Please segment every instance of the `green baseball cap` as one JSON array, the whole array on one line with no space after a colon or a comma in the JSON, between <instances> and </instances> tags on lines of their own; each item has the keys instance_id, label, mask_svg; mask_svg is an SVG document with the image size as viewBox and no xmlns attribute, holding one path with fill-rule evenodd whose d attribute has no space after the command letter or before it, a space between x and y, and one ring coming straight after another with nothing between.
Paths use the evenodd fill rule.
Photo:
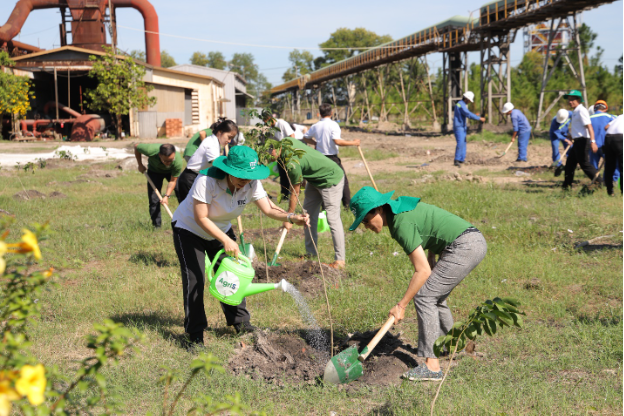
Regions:
<instances>
[{"instance_id":1,"label":"green baseball cap","mask_svg":"<svg viewBox=\"0 0 624 416\"><path fill-rule=\"evenodd\" d=\"M393 191L383 194L371 187L365 186L358 191L352 198L350 203L352 211L356 218L348 230L354 231L369 212L375 208L388 204L393 214L398 214L415 209L421 198L402 196L393 201L391 198L395 191Z\"/></svg>"},{"instance_id":2,"label":"green baseball cap","mask_svg":"<svg viewBox=\"0 0 624 416\"><path fill-rule=\"evenodd\" d=\"M583 97L581 92L577 90L571 90L569 94L564 95L564 98L567 99L571 97L576 98L578 98L581 103L583 102Z\"/></svg>"},{"instance_id":3,"label":"green baseball cap","mask_svg":"<svg viewBox=\"0 0 624 416\"><path fill-rule=\"evenodd\" d=\"M223 156L219 157L213 161L213 166L232 176L240 179L255 180L260 180L265 179L270 175L270 170L265 166L260 164L258 160L258 155L256 151L246 146L235 146L230 149L228 156Z\"/></svg>"}]
</instances>

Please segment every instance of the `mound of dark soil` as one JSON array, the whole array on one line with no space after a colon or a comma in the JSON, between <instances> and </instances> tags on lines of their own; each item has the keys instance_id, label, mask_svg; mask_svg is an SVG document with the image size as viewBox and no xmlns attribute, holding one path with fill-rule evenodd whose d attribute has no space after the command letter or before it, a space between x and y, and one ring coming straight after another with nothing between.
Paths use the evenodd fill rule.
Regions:
<instances>
[{"instance_id":1,"label":"mound of dark soil","mask_svg":"<svg viewBox=\"0 0 624 416\"><path fill-rule=\"evenodd\" d=\"M292 332L278 333L255 331L252 345L242 344L228 363L228 367L233 374L246 376L254 380L262 380L280 386L286 384L314 384L322 379L325 368L329 359L327 352L319 351L310 346L302 336ZM401 381L400 376L410 368L416 366L416 349L402 339L401 334L395 335L389 332L383 338L367 359L362 364L364 370L362 376L349 384L349 388L356 388L373 385L380 386L398 385ZM378 329L361 334L357 333L341 342L335 340L340 346L341 351L353 345L360 350L369 343Z\"/></svg>"},{"instance_id":2,"label":"mound of dark soil","mask_svg":"<svg viewBox=\"0 0 624 416\"><path fill-rule=\"evenodd\" d=\"M552 167L548 166L535 166L517 167L511 166L513 167L509 167L505 170L516 171L521 171L527 173L541 173L545 172L552 171Z\"/></svg>"},{"instance_id":3,"label":"mound of dark soil","mask_svg":"<svg viewBox=\"0 0 624 416\"><path fill-rule=\"evenodd\" d=\"M36 190L26 190L17 193L12 197L18 200L30 200L39 198L44 199L46 198L46 195Z\"/></svg>"},{"instance_id":4,"label":"mound of dark soil","mask_svg":"<svg viewBox=\"0 0 624 416\"><path fill-rule=\"evenodd\" d=\"M400 376L410 368L417 365L416 357L417 349L402 339L401 333L394 335L389 331L382 339L366 360L362 364L364 370L362 376L349 385L356 387L358 385L380 385L384 386L400 384L401 380ZM378 329L361 333L357 333L353 335L343 343L342 350L354 345L361 351L371 340L376 334Z\"/></svg>"},{"instance_id":5,"label":"mound of dark soil","mask_svg":"<svg viewBox=\"0 0 624 416\"><path fill-rule=\"evenodd\" d=\"M315 261L306 261L302 262L284 262L281 266L275 267L268 267L269 279L267 280L266 268L264 264L257 264L254 266L256 274L253 282L265 283L269 282L276 283L284 279L296 287L302 294L315 295L323 292L323 284L319 264ZM346 274L326 266L323 266L323 271L327 285L336 287L341 283L341 279L347 276Z\"/></svg>"},{"instance_id":6,"label":"mound of dark soil","mask_svg":"<svg viewBox=\"0 0 624 416\"><path fill-rule=\"evenodd\" d=\"M243 342L229 362L228 367L233 374L246 376L254 380L263 380L279 386L286 384L314 384L317 377L322 376L327 360L327 353L316 350L297 334L289 333L274 333L262 331L255 331L253 345L245 345Z\"/></svg>"}]
</instances>

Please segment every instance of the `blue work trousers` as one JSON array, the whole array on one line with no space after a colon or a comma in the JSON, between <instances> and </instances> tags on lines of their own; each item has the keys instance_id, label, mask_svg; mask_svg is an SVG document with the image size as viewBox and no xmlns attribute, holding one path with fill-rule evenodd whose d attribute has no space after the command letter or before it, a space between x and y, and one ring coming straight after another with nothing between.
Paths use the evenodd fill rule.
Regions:
<instances>
[{"instance_id":1,"label":"blue work trousers","mask_svg":"<svg viewBox=\"0 0 624 416\"><path fill-rule=\"evenodd\" d=\"M454 134L457 142L455 156L454 161L464 162L466 155L466 130L462 128L454 128Z\"/></svg>"},{"instance_id":2,"label":"blue work trousers","mask_svg":"<svg viewBox=\"0 0 624 416\"><path fill-rule=\"evenodd\" d=\"M531 133L531 130L518 133L518 156L517 161L527 161L527 150Z\"/></svg>"},{"instance_id":3,"label":"blue work trousers","mask_svg":"<svg viewBox=\"0 0 624 416\"><path fill-rule=\"evenodd\" d=\"M600 148L599 148L597 153L594 153L590 151L589 156L590 161L593 166L598 170L601 157L603 157L604 156L602 147ZM620 172L616 165L616 167L613 176L612 182L616 182L620 177ZM607 178L605 176L604 180L606 184L606 182Z\"/></svg>"}]
</instances>

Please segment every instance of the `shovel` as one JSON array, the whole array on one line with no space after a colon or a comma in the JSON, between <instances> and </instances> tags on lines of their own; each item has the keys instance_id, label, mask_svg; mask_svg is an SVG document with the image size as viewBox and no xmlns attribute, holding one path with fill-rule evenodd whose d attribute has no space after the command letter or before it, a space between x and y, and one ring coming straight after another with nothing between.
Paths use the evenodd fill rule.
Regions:
<instances>
[{"instance_id":1,"label":"shovel","mask_svg":"<svg viewBox=\"0 0 624 416\"><path fill-rule=\"evenodd\" d=\"M146 171L145 170L144 174L153 190L154 190L160 201L163 199L160 193ZM162 204L166 211L172 220L173 216L167 204Z\"/></svg>"},{"instance_id":2,"label":"shovel","mask_svg":"<svg viewBox=\"0 0 624 416\"><path fill-rule=\"evenodd\" d=\"M357 146L361 157L369 176L373 185L376 191L377 190L378 192L378 189L376 185L371 172L369 168L366 160L360 146Z\"/></svg>"},{"instance_id":3,"label":"shovel","mask_svg":"<svg viewBox=\"0 0 624 416\"><path fill-rule=\"evenodd\" d=\"M387 332L391 328L396 318L392 314L387 321L364 349L359 353L356 346L350 347L335 356L327 363L324 374L324 382L334 384L344 384L357 379L363 374L363 368L361 362L365 360Z\"/></svg>"},{"instance_id":4,"label":"shovel","mask_svg":"<svg viewBox=\"0 0 624 416\"><path fill-rule=\"evenodd\" d=\"M274 255L271 262L267 265L269 266L273 266L278 267L282 265L278 263L277 264L277 259L280 252L286 236L288 231L285 227L283 230Z\"/></svg>"},{"instance_id":5,"label":"shovel","mask_svg":"<svg viewBox=\"0 0 624 416\"><path fill-rule=\"evenodd\" d=\"M511 147L513 145L514 141L511 141L503 153L499 156L497 157L502 158L504 156Z\"/></svg>"},{"instance_id":6,"label":"shovel","mask_svg":"<svg viewBox=\"0 0 624 416\"><path fill-rule=\"evenodd\" d=\"M247 244L245 243L241 217L237 217L238 228L240 239L239 249L242 254L248 258L253 261L255 257L255 251L251 243Z\"/></svg>"},{"instance_id":7,"label":"shovel","mask_svg":"<svg viewBox=\"0 0 624 416\"><path fill-rule=\"evenodd\" d=\"M556 177L560 176L564 169L564 165L558 166L557 165L565 156L570 148L573 147L570 145L565 148L563 152L555 162L553 162L553 167L555 167L554 177L555 176Z\"/></svg>"}]
</instances>

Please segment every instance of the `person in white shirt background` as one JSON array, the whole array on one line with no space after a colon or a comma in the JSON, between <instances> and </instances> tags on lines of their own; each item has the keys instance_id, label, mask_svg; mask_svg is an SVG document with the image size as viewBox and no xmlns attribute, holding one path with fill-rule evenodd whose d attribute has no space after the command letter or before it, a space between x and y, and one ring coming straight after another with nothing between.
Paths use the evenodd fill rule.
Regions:
<instances>
[{"instance_id":1,"label":"person in white shirt background","mask_svg":"<svg viewBox=\"0 0 624 416\"><path fill-rule=\"evenodd\" d=\"M186 198L196 178L201 170L211 167L214 160L220 156L221 146L224 146L237 136L239 132L238 126L231 120L220 118L210 128L213 134L203 140L198 148L188 161L186 168L182 173L178 181L177 187L179 202L180 204Z\"/></svg>"},{"instance_id":2,"label":"person in white shirt background","mask_svg":"<svg viewBox=\"0 0 624 416\"><path fill-rule=\"evenodd\" d=\"M568 155L565 168L565 179L563 185L564 190L569 189L573 182L576 168L579 165L588 178L593 181L598 173L596 169L591 163L589 155L589 151L596 153L598 150L590 117L588 110L582 105L583 99L582 95L578 90L573 90L563 97L568 100L573 111L569 127L567 145L574 144Z\"/></svg>"},{"instance_id":3,"label":"person in white shirt background","mask_svg":"<svg viewBox=\"0 0 624 416\"><path fill-rule=\"evenodd\" d=\"M611 178L617 166L622 173L623 157L623 144L624 122L624 115L620 115L606 126L606 134L603 149L605 160L605 178ZM605 182L607 190L608 196L614 196L613 186L613 182L609 180ZM622 177L620 177L619 184L621 193L622 195Z\"/></svg>"},{"instance_id":4,"label":"person in white shirt background","mask_svg":"<svg viewBox=\"0 0 624 416\"><path fill-rule=\"evenodd\" d=\"M287 137L295 138L295 132L292 128L289 123L273 114L273 117L265 120L265 123L272 127L278 129L274 135L274 140L281 141ZM283 167L278 163L278 170L280 181L282 200L288 200L290 195L290 185L287 174Z\"/></svg>"},{"instance_id":5,"label":"person in white shirt background","mask_svg":"<svg viewBox=\"0 0 624 416\"><path fill-rule=\"evenodd\" d=\"M319 112L322 119L312 126L304 135L304 140L315 138L316 142L316 150L338 164L345 174L344 179L344 185L342 199L342 203L345 208L349 209L351 198L350 190L347 176L345 171L338 156L339 150L339 146L360 146L360 140L347 141L342 139L340 126L336 122L332 120L333 110L330 104L324 103L319 106Z\"/></svg>"}]
</instances>

